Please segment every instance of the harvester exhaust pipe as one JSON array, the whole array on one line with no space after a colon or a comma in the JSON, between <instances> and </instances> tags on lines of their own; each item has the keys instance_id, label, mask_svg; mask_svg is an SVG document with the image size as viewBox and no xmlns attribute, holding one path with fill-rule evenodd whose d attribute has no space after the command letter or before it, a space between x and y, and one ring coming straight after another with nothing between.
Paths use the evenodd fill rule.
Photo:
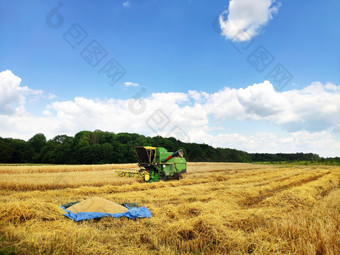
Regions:
<instances>
[{"instance_id":1,"label":"harvester exhaust pipe","mask_svg":"<svg viewBox=\"0 0 340 255\"><path fill-rule=\"evenodd\" d=\"M178 150L169 156L167 158L162 160L163 163L167 161L176 156L178 156L182 158L183 158L183 150L181 149L179 150Z\"/></svg>"}]
</instances>

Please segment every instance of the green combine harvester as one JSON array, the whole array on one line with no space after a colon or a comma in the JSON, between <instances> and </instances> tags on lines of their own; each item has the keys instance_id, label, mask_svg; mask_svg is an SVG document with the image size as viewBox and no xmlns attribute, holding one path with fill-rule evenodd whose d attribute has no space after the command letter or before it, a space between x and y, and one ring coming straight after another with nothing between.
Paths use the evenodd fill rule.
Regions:
<instances>
[{"instance_id":1,"label":"green combine harvester","mask_svg":"<svg viewBox=\"0 0 340 255\"><path fill-rule=\"evenodd\" d=\"M119 176L132 177L143 177L146 182L156 182L160 180L165 181L170 178L174 178L178 179L182 178L181 174L186 172L186 161L183 156L183 152L181 149L173 153L167 151L165 148L161 147L137 146L139 147L135 147L139 162L138 163L140 170L135 171L127 170L123 170L117 171Z\"/></svg>"}]
</instances>

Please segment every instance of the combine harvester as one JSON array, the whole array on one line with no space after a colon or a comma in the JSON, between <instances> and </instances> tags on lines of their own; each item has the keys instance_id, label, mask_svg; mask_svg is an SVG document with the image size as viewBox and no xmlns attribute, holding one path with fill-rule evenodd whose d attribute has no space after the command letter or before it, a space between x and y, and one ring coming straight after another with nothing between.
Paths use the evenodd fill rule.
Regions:
<instances>
[{"instance_id":1,"label":"combine harvester","mask_svg":"<svg viewBox=\"0 0 340 255\"><path fill-rule=\"evenodd\" d=\"M165 148L161 147L137 146L139 147L135 147L137 154L139 162L137 163L141 170L121 170L117 171L118 176L125 177L142 177L147 182L156 182L160 180L165 181L170 178L174 178L178 179L182 178L181 173L186 173L186 161L183 157L183 152L181 149L173 153L167 151Z\"/></svg>"}]
</instances>

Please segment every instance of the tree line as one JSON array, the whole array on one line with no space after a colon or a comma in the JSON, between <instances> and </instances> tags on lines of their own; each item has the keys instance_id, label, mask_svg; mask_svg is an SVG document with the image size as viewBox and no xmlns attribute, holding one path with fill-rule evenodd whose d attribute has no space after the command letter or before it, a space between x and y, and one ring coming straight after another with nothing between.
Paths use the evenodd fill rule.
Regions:
<instances>
[{"instance_id":1,"label":"tree line","mask_svg":"<svg viewBox=\"0 0 340 255\"><path fill-rule=\"evenodd\" d=\"M27 141L19 139L5 138L0 138L0 163L32 163L55 164L97 164L120 163L133 163L138 161L134 147L137 146L146 146L163 147L172 152L183 149L186 160L192 162L269 162L315 161L319 162L329 160L340 162L340 158L326 159L312 153L278 153L274 154L264 153L249 153L235 149L225 148L215 148L206 144L186 143L180 141L172 137L166 138L160 136L150 137L133 133L115 133L97 130L93 131L82 131L73 136L59 135L49 140L46 139L45 135L40 133L35 135Z\"/></svg>"}]
</instances>

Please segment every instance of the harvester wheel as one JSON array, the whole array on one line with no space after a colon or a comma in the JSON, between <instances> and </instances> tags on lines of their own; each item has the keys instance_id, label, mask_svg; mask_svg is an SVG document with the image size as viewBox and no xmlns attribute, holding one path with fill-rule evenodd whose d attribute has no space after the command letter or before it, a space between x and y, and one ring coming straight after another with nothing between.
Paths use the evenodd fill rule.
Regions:
<instances>
[{"instance_id":1,"label":"harvester wheel","mask_svg":"<svg viewBox=\"0 0 340 255\"><path fill-rule=\"evenodd\" d=\"M165 181L167 180L167 177L165 172L163 169L162 174L162 179L161 177L162 181L166 182Z\"/></svg>"},{"instance_id":2,"label":"harvester wheel","mask_svg":"<svg viewBox=\"0 0 340 255\"><path fill-rule=\"evenodd\" d=\"M150 179L150 174L148 173L147 172L144 176L145 181L149 181Z\"/></svg>"}]
</instances>

